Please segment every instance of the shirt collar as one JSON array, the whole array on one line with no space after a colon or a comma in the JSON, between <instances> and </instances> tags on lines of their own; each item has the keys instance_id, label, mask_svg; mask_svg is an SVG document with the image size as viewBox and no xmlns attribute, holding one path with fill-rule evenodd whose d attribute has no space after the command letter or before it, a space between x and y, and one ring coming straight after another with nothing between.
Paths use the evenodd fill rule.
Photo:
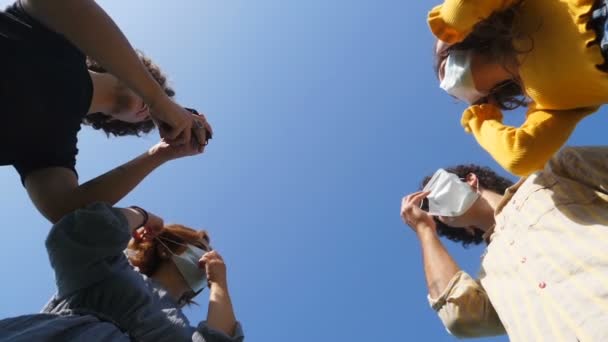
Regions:
<instances>
[{"instance_id":1,"label":"shirt collar","mask_svg":"<svg viewBox=\"0 0 608 342\"><path fill-rule=\"evenodd\" d=\"M499 215L507 204L509 203L514 195L524 182L526 181L527 177L522 177L519 181L510 187L505 190L503 197L495 209L494 215L495 217ZM496 225L491 226L482 236L487 245L491 242L491 237L494 232Z\"/></svg>"}]
</instances>

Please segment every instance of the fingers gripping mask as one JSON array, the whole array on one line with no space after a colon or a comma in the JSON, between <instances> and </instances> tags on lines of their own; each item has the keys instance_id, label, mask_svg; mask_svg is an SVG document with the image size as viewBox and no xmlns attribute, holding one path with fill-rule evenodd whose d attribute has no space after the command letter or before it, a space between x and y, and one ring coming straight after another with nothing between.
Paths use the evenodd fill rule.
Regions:
<instances>
[{"instance_id":1,"label":"fingers gripping mask","mask_svg":"<svg viewBox=\"0 0 608 342\"><path fill-rule=\"evenodd\" d=\"M439 86L449 94L457 98L470 104L474 103L489 94L480 92L475 87L471 67L471 60L472 60L470 52L458 50L454 50L449 53L446 61L444 78L443 78Z\"/></svg>"},{"instance_id":2,"label":"fingers gripping mask","mask_svg":"<svg viewBox=\"0 0 608 342\"><path fill-rule=\"evenodd\" d=\"M429 205L429 215L452 217L459 216L465 213L479 197L478 193L472 189L470 185L460 180L458 176L440 168L432 177L422 191L431 191L427 197Z\"/></svg>"},{"instance_id":3,"label":"fingers gripping mask","mask_svg":"<svg viewBox=\"0 0 608 342\"><path fill-rule=\"evenodd\" d=\"M188 244L182 244L171 241L174 243L181 245L186 246L186 250L180 254L175 254L159 239L157 240L165 246L172 255L172 261L174 262L180 273L186 281L191 289L196 294L200 293L207 285L206 273L204 269L199 268L198 263L200 259L206 252L198 247Z\"/></svg>"}]
</instances>

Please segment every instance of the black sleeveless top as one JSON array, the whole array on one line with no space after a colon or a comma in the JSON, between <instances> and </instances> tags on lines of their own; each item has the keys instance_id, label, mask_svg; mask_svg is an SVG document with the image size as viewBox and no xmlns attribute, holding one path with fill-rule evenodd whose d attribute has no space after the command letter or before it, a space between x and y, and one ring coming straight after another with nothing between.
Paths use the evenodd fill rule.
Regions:
<instances>
[{"instance_id":1,"label":"black sleeveless top","mask_svg":"<svg viewBox=\"0 0 608 342\"><path fill-rule=\"evenodd\" d=\"M0 165L13 165L20 175L22 183L30 172L47 167L64 167L75 171L77 148L77 136L83 118L87 113L92 98L93 86L86 65L86 56L77 48L61 35L50 30L28 15L18 1L0 13Z\"/></svg>"}]
</instances>

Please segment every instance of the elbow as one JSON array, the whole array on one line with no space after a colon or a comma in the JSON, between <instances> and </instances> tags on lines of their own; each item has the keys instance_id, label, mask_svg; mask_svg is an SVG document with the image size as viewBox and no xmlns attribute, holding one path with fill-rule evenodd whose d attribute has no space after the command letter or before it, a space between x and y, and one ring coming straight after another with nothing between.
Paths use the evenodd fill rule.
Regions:
<instances>
[{"instance_id":1,"label":"elbow","mask_svg":"<svg viewBox=\"0 0 608 342\"><path fill-rule=\"evenodd\" d=\"M53 224L55 224L59 222L63 216L64 216L69 213L64 209L66 208L62 208L58 205L47 205L43 207L41 206L38 208L41 214L49 221Z\"/></svg>"},{"instance_id":2,"label":"elbow","mask_svg":"<svg viewBox=\"0 0 608 342\"><path fill-rule=\"evenodd\" d=\"M66 206L49 204L42 206L39 205L38 208L41 214L49 221L53 224L57 224L63 217L73 211Z\"/></svg>"},{"instance_id":3,"label":"elbow","mask_svg":"<svg viewBox=\"0 0 608 342\"><path fill-rule=\"evenodd\" d=\"M443 322L446 329L450 334L456 337L461 338L465 338L478 337L480 336L474 332L478 329L474 329L480 324L480 322L476 322L469 319L465 319L461 317L457 317L449 319Z\"/></svg>"},{"instance_id":4,"label":"elbow","mask_svg":"<svg viewBox=\"0 0 608 342\"><path fill-rule=\"evenodd\" d=\"M521 177L529 176L531 174L537 171L542 169L544 167L544 163L538 163L542 159L538 156L535 156L529 153L520 153L519 155L511 157L503 158L497 160L500 165L506 170L512 174Z\"/></svg>"},{"instance_id":5,"label":"elbow","mask_svg":"<svg viewBox=\"0 0 608 342\"><path fill-rule=\"evenodd\" d=\"M527 176L536 171L540 169L540 168L528 166L529 165L524 165L520 163L501 163L501 166L510 173L517 176L522 177L523 177Z\"/></svg>"},{"instance_id":6,"label":"elbow","mask_svg":"<svg viewBox=\"0 0 608 342\"><path fill-rule=\"evenodd\" d=\"M44 216L53 224L57 224L64 215L65 217L65 214L50 214Z\"/></svg>"}]
</instances>

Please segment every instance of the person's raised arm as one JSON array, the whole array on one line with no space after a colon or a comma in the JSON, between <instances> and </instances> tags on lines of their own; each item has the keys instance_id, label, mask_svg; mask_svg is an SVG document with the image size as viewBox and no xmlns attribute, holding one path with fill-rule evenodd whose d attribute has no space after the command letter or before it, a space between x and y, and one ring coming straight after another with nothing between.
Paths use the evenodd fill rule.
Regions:
<instances>
[{"instance_id":1,"label":"person's raised arm","mask_svg":"<svg viewBox=\"0 0 608 342\"><path fill-rule=\"evenodd\" d=\"M226 270L226 266L221 255L214 251L206 253L201 259L201 262L205 268L207 274L207 278L210 286L210 295L207 319L207 325L208 327L222 332L228 336L234 336L236 325L236 320L228 289Z\"/></svg>"},{"instance_id":2,"label":"person's raised arm","mask_svg":"<svg viewBox=\"0 0 608 342\"><path fill-rule=\"evenodd\" d=\"M440 40L450 44L461 42L472 30L475 25L481 21L487 18L493 13L504 10L518 2L518 0L494 0L474 1L452 0L445 0L442 5L438 5L431 10L428 15L428 24L433 34Z\"/></svg>"},{"instance_id":3,"label":"person's raised arm","mask_svg":"<svg viewBox=\"0 0 608 342\"><path fill-rule=\"evenodd\" d=\"M470 106L463 114L461 122L466 131L472 133L479 144L506 170L518 176L526 176L543 168L552 157L568 139L578 123L586 116L594 112L598 108L586 108L564 111L545 111L535 109L534 105L530 106L525 122L519 127L511 127L502 123L502 114L497 106L490 104Z\"/></svg>"},{"instance_id":4,"label":"person's raised arm","mask_svg":"<svg viewBox=\"0 0 608 342\"><path fill-rule=\"evenodd\" d=\"M168 161L177 158L202 153L204 147L187 144L180 146L171 146L161 141L148 151L134 159L114 169L83 184L79 185L75 174L69 169L61 167L46 168L31 172L24 180L24 184L32 201L38 209L46 218L55 223L65 215L75 210L95 202L104 202L113 205L119 201L131 191L148 175L159 166Z\"/></svg>"},{"instance_id":5,"label":"person's raised arm","mask_svg":"<svg viewBox=\"0 0 608 342\"><path fill-rule=\"evenodd\" d=\"M605 194L608 194L608 146L567 146L554 156L548 164L552 172L561 177L564 177L576 181Z\"/></svg>"},{"instance_id":6,"label":"person's raised arm","mask_svg":"<svg viewBox=\"0 0 608 342\"><path fill-rule=\"evenodd\" d=\"M419 239L422 250L425 275L430 296L434 298L438 297L448 285L454 276L460 269L444 247L439 239L436 230L436 225L431 216L419 208L420 201L429 194L425 192L418 192L405 197L402 202L401 214L403 219L414 231Z\"/></svg>"},{"instance_id":7,"label":"person's raised arm","mask_svg":"<svg viewBox=\"0 0 608 342\"><path fill-rule=\"evenodd\" d=\"M183 108L172 101L144 67L130 43L119 28L104 10L92 0L20 0L22 5L26 12L52 30L64 36L88 56L100 63L105 68L141 96L151 109L151 114L159 127L161 137L167 138L170 143L182 144L190 141L191 131L193 122L192 115Z\"/></svg>"},{"instance_id":8,"label":"person's raised arm","mask_svg":"<svg viewBox=\"0 0 608 342\"><path fill-rule=\"evenodd\" d=\"M420 203L427 196L429 192L418 192L405 197L402 202L401 215L403 219L416 233L422 249L424 268L429 294L429 300L447 330L456 337L471 337L490 336L504 334L505 330L484 290L479 283L473 280L461 270L440 241L436 231L436 225L431 216L420 209Z\"/></svg>"}]
</instances>

